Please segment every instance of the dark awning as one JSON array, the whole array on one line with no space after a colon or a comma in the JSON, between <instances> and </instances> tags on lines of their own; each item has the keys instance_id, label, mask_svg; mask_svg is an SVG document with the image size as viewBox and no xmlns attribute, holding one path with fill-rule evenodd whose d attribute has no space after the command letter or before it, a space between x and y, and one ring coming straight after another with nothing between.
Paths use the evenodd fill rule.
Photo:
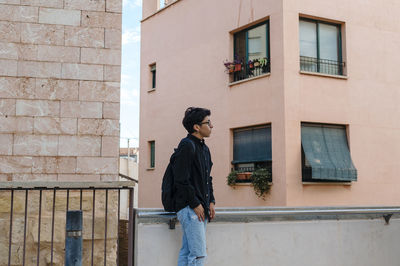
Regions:
<instances>
[{"instance_id":1,"label":"dark awning","mask_svg":"<svg viewBox=\"0 0 400 266\"><path fill-rule=\"evenodd\" d=\"M353 181L357 180L357 171L352 161L349 150L347 140L346 131L344 127L329 126L323 125L316 125L302 124L301 137L305 158L311 169L311 179L329 180L336 181Z\"/></svg>"}]
</instances>

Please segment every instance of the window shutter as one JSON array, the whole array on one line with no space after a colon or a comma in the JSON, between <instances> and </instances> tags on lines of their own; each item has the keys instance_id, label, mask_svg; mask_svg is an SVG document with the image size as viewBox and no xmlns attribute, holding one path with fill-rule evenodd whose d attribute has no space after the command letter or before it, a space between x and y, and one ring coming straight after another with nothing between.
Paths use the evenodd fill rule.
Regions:
<instances>
[{"instance_id":1,"label":"window shutter","mask_svg":"<svg viewBox=\"0 0 400 266\"><path fill-rule=\"evenodd\" d=\"M238 130L234 131L234 136L233 163L244 163L255 162L270 161L272 160L271 137L271 127L263 127L261 128L255 128L242 130Z\"/></svg>"},{"instance_id":2,"label":"window shutter","mask_svg":"<svg viewBox=\"0 0 400 266\"><path fill-rule=\"evenodd\" d=\"M302 145L306 159L311 167L311 179L341 181L352 181L357 179L357 171L352 162L348 146L346 132L344 127L334 127L322 125L302 125L301 135L302 141Z\"/></svg>"}]
</instances>

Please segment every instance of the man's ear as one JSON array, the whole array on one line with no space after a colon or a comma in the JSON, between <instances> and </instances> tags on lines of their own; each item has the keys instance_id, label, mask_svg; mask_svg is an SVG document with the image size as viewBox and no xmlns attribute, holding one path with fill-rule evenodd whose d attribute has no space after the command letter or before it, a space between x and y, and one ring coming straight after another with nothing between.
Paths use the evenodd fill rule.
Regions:
<instances>
[{"instance_id":1,"label":"man's ear","mask_svg":"<svg viewBox=\"0 0 400 266\"><path fill-rule=\"evenodd\" d=\"M200 126L198 124L194 124L196 125L193 125L193 128L195 132L198 132L200 130Z\"/></svg>"}]
</instances>

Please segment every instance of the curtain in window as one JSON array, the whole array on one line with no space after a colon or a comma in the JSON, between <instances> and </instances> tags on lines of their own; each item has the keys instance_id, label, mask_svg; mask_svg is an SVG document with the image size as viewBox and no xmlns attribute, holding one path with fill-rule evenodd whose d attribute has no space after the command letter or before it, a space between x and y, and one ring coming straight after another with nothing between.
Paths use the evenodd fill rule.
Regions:
<instances>
[{"instance_id":1,"label":"curtain in window","mask_svg":"<svg viewBox=\"0 0 400 266\"><path fill-rule=\"evenodd\" d=\"M248 31L248 60L260 59L268 57L267 56L267 47L266 43L267 39L266 33L267 35L267 28L266 24L262 24L264 25L259 26Z\"/></svg>"},{"instance_id":2,"label":"curtain in window","mask_svg":"<svg viewBox=\"0 0 400 266\"><path fill-rule=\"evenodd\" d=\"M317 38L316 29L317 31L316 23L312 22L304 21L300 20L300 56L305 56L310 57L317 58Z\"/></svg>"},{"instance_id":3,"label":"curtain in window","mask_svg":"<svg viewBox=\"0 0 400 266\"><path fill-rule=\"evenodd\" d=\"M338 61L338 30L337 26L326 24L319 23L319 40L320 58L323 59Z\"/></svg>"},{"instance_id":4,"label":"curtain in window","mask_svg":"<svg viewBox=\"0 0 400 266\"><path fill-rule=\"evenodd\" d=\"M317 44L317 24L313 22L304 21L300 20L300 57L306 57L301 59L301 69L306 71L317 72L318 68L317 61L318 63Z\"/></svg>"},{"instance_id":5,"label":"curtain in window","mask_svg":"<svg viewBox=\"0 0 400 266\"><path fill-rule=\"evenodd\" d=\"M357 171L353 164L350 154L347 142L347 138L345 128L341 127L334 127L319 125L302 125L301 136L302 145L306 158L312 169L311 179L342 181L350 181L357 180Z\"/></svg>"},{"instance_id":6,"label":"curtain in window","mask_svg":"<svg viewBox=\"0 0 400 266\"><path fill-rule=\"evenodd\" d=\"M244 163L255 162L270 161L272 160L271 139L271 127L264 127L262 128L257 128L241 130L235 130L234 132L233 163Z\"/></svg>"}]
</instances>

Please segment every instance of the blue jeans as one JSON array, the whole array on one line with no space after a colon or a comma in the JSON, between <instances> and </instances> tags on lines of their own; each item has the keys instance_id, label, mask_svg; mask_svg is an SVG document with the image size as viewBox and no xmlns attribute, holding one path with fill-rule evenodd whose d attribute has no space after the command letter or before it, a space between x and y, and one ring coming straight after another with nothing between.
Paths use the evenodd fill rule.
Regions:
<instances>
[{"instance_id":1,"label":"blue jeans","mask_svg":"<svg viewBox=\"0 0 400 266\"><path fill-rule=\"evenodd\" d=\"M178 266L200 266L204 265L205 260L206 256L206 238L205 234L207 221L199 221L195 211L188 206L179 211L177 214L178 219L182 227L183 234L182 241L182 246L179 255L178 262Z\"/></svg>"}]
</instances>

